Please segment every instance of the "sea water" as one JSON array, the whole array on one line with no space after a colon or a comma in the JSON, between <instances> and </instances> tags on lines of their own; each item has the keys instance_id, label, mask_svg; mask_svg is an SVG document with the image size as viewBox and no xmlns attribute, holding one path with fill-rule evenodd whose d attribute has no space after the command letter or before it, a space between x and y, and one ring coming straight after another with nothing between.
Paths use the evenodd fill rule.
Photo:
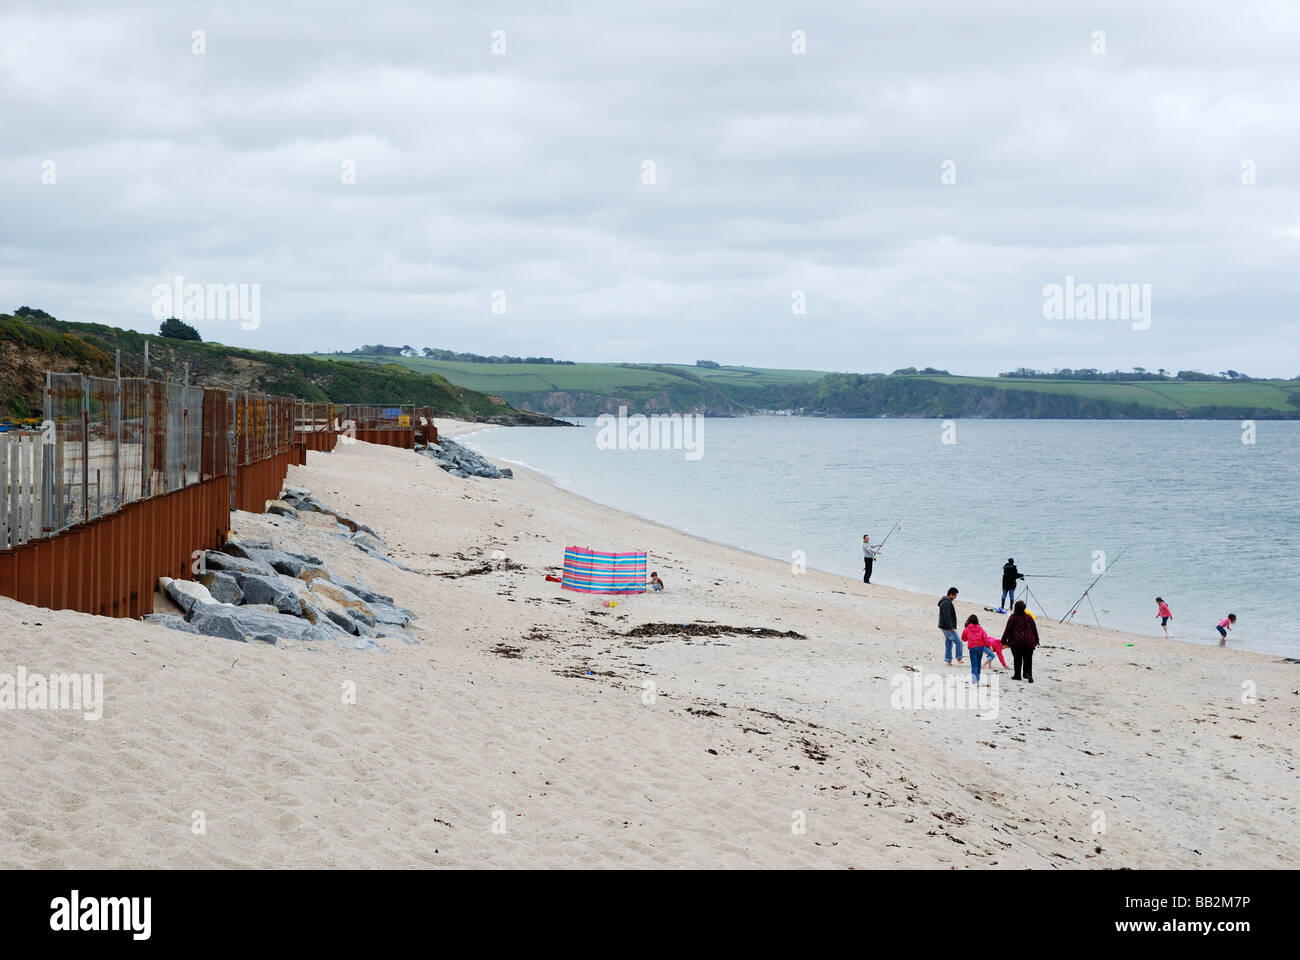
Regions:
<instances>
[{"instance_id":1,"label":"sea water","mask_svg":"<svg viewBox=\"0 0 1300 960\"><path fill-rule=\"evenodd\" d=\"M596 419L582 419L577 428L503 428L473 434L466 442L486 455L537 469L567 489L605 504L710 540L862 581L861 535L879 543L894 530L875 568L873 582L937 595L956 585L962 601L998 605L1002 565L1013 556L1032 594L1019 593L1036 613L1058 619L1075 609L1074 622L1161 636L1154 598L1161 595L1172 608L1171 637L1195 643L1218 644L1215 624L1230 612L1238 615L1229 646L1300 658L1300 624L1295 613L1300 586L1300 421L1237 421L1115 421L844 419L754 417L704 420L696 459L679 450L602 449ZM656 549L649 543L590 544L605 550ZM1085 599L1074 605L1102 568L1107 571Z\"/></svg>"}]
</instances>

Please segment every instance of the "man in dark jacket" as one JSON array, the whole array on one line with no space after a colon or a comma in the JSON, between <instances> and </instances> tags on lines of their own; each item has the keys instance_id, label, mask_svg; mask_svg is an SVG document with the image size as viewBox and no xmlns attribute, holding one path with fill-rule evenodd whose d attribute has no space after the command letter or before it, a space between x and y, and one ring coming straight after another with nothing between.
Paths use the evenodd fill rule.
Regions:
<instances>
[{"instance_id":1,"label":"man in dark jacket","mask_svg":"<svg viewBox=\"0 0 1300 960\"><path fill-rule=\"evenodd\" d=\"M957 587L951 587L945 596L938 601L939 611L939 620L938 625L945 639L945 661L947 665L952 665L954 647L958 664L962 663L963 644L957 632L957 615L955 610L954 601L958 594Z\"/></svg>"},{"instance_id":2,"label":"man in dark jacket","mask_svg":"<svg viewBox=\"0 0 1300 960\"><path fill-rule=\"evenodd\" d=\"M1022 676L1028 682L1033 683L1032 670L1033 651L1040 644L1035 619L1026 613L1026 603L1022 600L1015 603L1013 614L1007 620L1002 637L1003 644L1010 647L1013 655L1013 680L1020 680Z\"/></svg>"},{"instance_id":3,"label":"man in dark jacket","mask_svg":"<svg viewBox=\"0 0 1300 960\"><path fill-rule=\"evenodd\" d=\"M1012 607L1017 587L1017 581L1025 578L1018 571L1013 558L1009 558L1003 568L1002 577L1002 593L999 603L1000 613Z\"/></svg>"}]
</instances>

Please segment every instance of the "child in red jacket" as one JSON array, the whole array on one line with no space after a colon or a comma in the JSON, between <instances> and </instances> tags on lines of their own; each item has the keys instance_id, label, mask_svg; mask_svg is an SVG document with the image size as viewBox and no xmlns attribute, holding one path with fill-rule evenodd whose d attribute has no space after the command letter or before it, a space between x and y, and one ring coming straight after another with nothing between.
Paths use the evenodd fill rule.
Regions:
<instances>
[{"instance_id":1,"label":"child in red jacket","mask_svg":"<svg viewBox=\"0 0 1300 960\"><path fill-rule=\"evenodd\" d=\"M979 624L978 617L972 613L966 620L961 640L966 644L970 654L972 681L978 685L983 659L982 653L988 650L994 650L1005 668L1006 664L1001 651L1001 643L989 636Z\"/></svg>"},{"instance_id":2,"label":"child in red jacket","mask_svg":"<svg viewBox=\"0 0 1300 960\"><path fill-rule=\"evenodd\" d=\"M1157 619L1160 619L1162 628L1164 629L1164 634L1167 639L1169 635L1167 627L1168 620L1172 618L1172 613L1166 602L1160 597L1156 597L1155 600L1158 606Z\"/></svg>"}]
</instances>

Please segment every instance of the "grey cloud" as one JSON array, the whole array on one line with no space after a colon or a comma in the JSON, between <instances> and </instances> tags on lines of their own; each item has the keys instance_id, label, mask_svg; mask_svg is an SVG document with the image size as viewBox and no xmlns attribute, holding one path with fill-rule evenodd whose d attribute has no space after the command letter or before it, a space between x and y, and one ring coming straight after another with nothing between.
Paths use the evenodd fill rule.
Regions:
<instances>
[{"instance_id":1,"label":"grey cloud","mask_svg":"<svg viewBox=\"0 0 1300 960\"><path fill-rule=\"evenodd\" d=\"M1300 11L1284 2L1037 5L950 1L881 8L857 4L343 3L264 9L262 4L7 4L0 22L0 214L10 229L0 247L0 310L28 302L66 318L152 329L151 288L179 274L194 282L262 284L262 326L254 332L216 321L198 324L208 338L268 349L335 349L373 340L585 359L692 361L700 356L759 365L876 370L921 363L986 374L1013 366L1227 367L1290 377L1300 372L1293 318L1299 275L1300 82L1293 66ZM1119 321L1045 321L1041 289L1069 274L1084 282L1152 283L1153 327L1138 334ZM807 291L808 316L790 314L791 290ZM792 30L807 31L808 54L790 54ZM490 313L491 291L507 291L508 314ZM207 54L190 53L191 30L206 30ZM494 29L506 31L507 56L489 52ZM40 184L43 161L57 162L57 185ZM941 163L956 163L957 185L941 184ZM1106 30L1106 55L1089 52L1096 29ZM339 182L343 162L356 162L356 185ZM1258 184L1240 183L1246 160L1257 164ZM641 183L643 162L656 163L657 183Z\"/></svg>"}]
</instances>

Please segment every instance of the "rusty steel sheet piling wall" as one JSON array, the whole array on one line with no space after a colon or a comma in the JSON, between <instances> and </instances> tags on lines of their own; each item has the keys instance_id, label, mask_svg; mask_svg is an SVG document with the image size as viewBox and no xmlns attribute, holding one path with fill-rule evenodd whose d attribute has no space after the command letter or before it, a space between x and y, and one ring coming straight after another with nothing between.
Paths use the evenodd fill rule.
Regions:
<instances>
[{"instance_id":1,"label":"rusty steel sheet piling wall","mask_svg":"<svg viewBox=\"0 0 1300 960\"><path fill-rule=\"evenodd\" d=\"M137 617L151 611L158 577L192 578L195 553L221 547L228 533L232 506L258 512L279 493L293 452L292 398L213 390L181 383L48 373L45 400L46 422L42 431L3 434L0 463L0 594L31 604L108 616Z\"/></svg>"},{"instance_id":2,"label":"rusty steel sheet piling wall","mask_svg":"<svg viewBox=\"0 0 1300 960\"><path fill-rule=\"evenodd\" d=\"M41 430L0 432L0 594L31 605L118 617L138 617L152 611L156 581L163 576L191 580L197 553L221 547L229 534L231 509L262 513L268 501L279 497L290 464L305 464L308 450L331 452L341 436L401 448L438 441L432 408L394 405L342 405L305 402L286 397L135 378L100 378L52 372L46 374L45 421Z\"/></svg>"}]
</instances>

